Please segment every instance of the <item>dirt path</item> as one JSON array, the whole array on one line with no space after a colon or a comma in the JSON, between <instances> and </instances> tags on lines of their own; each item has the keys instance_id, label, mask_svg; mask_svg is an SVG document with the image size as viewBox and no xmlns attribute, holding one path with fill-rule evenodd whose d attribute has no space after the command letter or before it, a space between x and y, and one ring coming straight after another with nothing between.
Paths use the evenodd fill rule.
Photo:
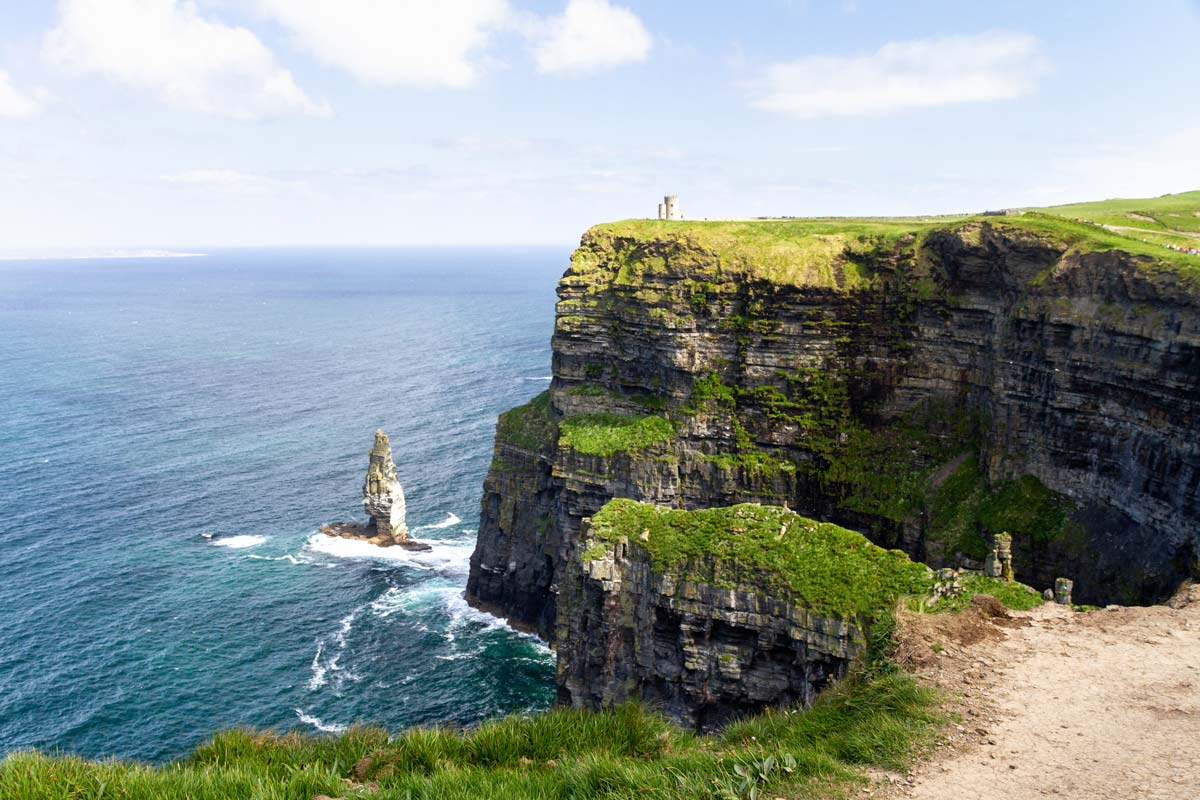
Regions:
<instances>
[{"instance_id":1,"label":"dirt path","mask_svg":"<svg viewBox=\"0 0 1200 800\"><path fill-rule=\"evenodd\" d=\"M984 640L966 644L957 632L930 628L919 632L916 648L927 647L921 672L962 696L961 717L949 747L899 785L870 789L869 795L926 800L1019 800L1043 797L1115 800L1129 798L1200 799L1200 594L1199 585L1179 595L1170 607L1116 608L1077 614L1053 603L1000 624L1012 626L966 636Z\"/></svg>"}]
</instances>

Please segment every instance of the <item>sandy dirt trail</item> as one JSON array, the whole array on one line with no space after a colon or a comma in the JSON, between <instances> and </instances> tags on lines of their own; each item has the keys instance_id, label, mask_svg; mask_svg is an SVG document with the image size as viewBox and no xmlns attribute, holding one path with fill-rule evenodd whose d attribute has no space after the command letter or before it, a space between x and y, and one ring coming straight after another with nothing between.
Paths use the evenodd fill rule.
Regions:
<instances>
[{"instance_id":1,"label":"sandy dirt trail","mask_svg":"<svg viewBox=\"0 0 1200 800\"><path fill-rule=\"evenodd\" d=\"M951 736L951 744L913 774L887 786L877 785L864 794L879 797L930 800L1020 800L1045 797L1106 800L1137 798L1200 800L1200 585L1181 592L1170 606L1104 609L1080 614L1053 603L1001 623L1004 627L954 640L954 631L922 630L915 647L928 647L919 671L962 698L957 707L961 719Z\"/></svg>"}]
</instances>

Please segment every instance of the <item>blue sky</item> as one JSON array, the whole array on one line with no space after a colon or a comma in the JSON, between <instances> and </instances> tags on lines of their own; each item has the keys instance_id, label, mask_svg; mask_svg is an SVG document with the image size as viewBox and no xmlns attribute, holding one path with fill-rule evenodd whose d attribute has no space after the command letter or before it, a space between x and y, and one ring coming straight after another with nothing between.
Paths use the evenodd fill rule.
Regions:
<instances>
[{"instance_id":1,"label":"blue sky","mask_svg":"<svg viewBox=\"0 0 1200 800\"><path fill-rule=\"evenodd\" d=\"M678 193L688 217L940 213L1200 189L1200 2L1001 2L997 3L749 0L743 3L610 0L122 0L0 1L0 250L308 244L569 243L593 222L652 214L662 193Z\"/></svg>"}]
</instances>

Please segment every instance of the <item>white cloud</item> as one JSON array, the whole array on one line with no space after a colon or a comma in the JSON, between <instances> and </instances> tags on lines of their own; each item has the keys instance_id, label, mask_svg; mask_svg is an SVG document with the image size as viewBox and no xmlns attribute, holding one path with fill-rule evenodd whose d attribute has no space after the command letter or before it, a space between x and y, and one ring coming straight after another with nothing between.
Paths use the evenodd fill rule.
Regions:
<instances>
[{"instance_id":1,"label":"white cloud","mask_svg":"<svg viewBox=\"0 0 1200 800\"><path fill-rule=\"evenodd\" d=\"M546 20L534 48L534 55L539 70L546 73L584 73L644 61L652 46L652 38L639 18L627 8L612 5L606 0L570 0L563 14Z\"/></svg>"},{"instance_id":2,"label":"white cloud","mask_svg":"<svg viewBox=\"0 0 1200 800\"><path fill-rule=\"evenodd\" d=\"M240 119L248 119L292 113L327 115L328 107L310 99L257 36L246 28L230 26L201 16L190 0L60 0L58 24L46 37L45 47L52 60L73 70L100 73L131 86L156 91L174 105L184 109Z\"/></svg>"},{"instance_id":3,"label":"white cloud","mask_svg":"<svg viewBox=\"0 0 1200 800\"><path fill-rule=\"evenodd\" d=\"M801 118L884 114L905 109L928 108L960 103L1014 99L1032 92L1037 77L1046 69L1046 62L1039 54L1037 40L1028 34L1006 32L987 33L888 43L872 54L857 56L812 56L768 66L763 76L753 84L753 107Z\"/></svg>"},{"instance_id":4,"label":"white cloud","mask_svg":"<svg viewBox=\"0 0 1200 800\"><path fill-rule=\"evenodd\" d=\"M298 44L323 62L342 69L364 81L386 85L448 86L459 87L470 85L479 73L477 55L492 33L509 19L510 11L507 0L338 0L258 0L257 6L291 32Z\"/></svg>"},{"instance_id":5,"label":"white cloud","mask_svg":"<svg viewBox=\"0 0 1200 800\"><path fill-rule=\"evenodd\" d=\"M30 118L40 112L42 105L41 99L37 96L30 96L19 91L12 85L9 74L0 70L0 117L18 118Z\"/></svg>"}]
</instances>

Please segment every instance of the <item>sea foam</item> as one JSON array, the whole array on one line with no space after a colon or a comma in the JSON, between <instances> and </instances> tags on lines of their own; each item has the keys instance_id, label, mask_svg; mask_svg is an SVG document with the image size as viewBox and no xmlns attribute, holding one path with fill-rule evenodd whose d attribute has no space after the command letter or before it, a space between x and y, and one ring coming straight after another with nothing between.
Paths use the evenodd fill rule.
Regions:
<instances>
[{"instance_id":1,"label":"sea foam","mask_svg":"<svg viewBox=\"0 0 1200 800\"><path fill-rule=\"evenodd\" d=\"M406 565L424 571L437 571L458 574L467 572L473 542L457 540L421 540L432 548L427 551L411 551L398 546L382 547L360 540L329 536L317 532L308 539L304 549L317 553L343 559L373 560Z\"/></svg>"},{"instance_id":2,"label":"sea foam","mask_svg":"<svg viewBox=\"0 0 1200 800\"><path fill-rule=\"evenodd\" d=\"M300 721L313 727L322 732L339 734L347 731L348 725L333 723L326 723L315 716L309 714L297 708L295 712Z\"/></svg>"},{"instance_id":3,"label":"sea foam","mask_svg":"<svg viewBox=\"0 0 1200 800\"><path fill-rule=\"evenodd\" d=\"M236 535L209 539L213 545L237 549L244 549L258 546L266 542L269 537L260 535Z\"/></svg>"}]
</instances>

